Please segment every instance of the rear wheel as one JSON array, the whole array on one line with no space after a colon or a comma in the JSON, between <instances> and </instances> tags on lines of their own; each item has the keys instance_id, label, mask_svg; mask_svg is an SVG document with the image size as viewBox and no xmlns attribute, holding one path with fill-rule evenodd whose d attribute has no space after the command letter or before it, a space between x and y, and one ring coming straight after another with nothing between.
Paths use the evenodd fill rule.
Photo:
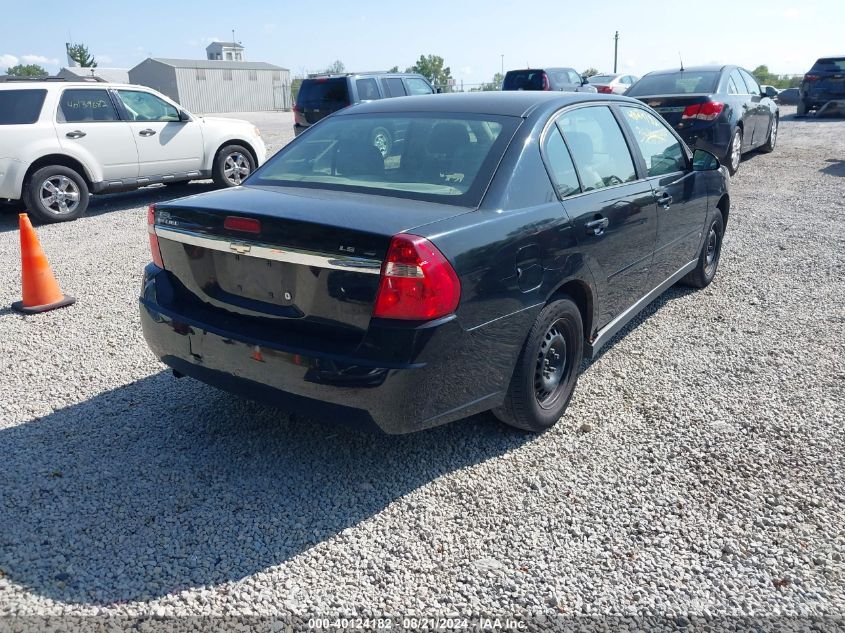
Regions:
<instances>
[{"instance_id":1,"label":"rear wheel","mask_svg":"<svg viewBox=\"0 0 845 633\"><path fill-rule=\"evenodd\" d=\"M776 144L779 124L778 115L773 115L771 123L770 132L766 143L760 147L760 151L767 153L772 152L774 149Z\"/></svg>"},{"instance_id":2,"label":"rear wheel","mask_svg":"<svg viewBox=\"0 0 845 633\"><path fill-rule=\"evenodd\" d=\"M25 186L24 199L29 213L42 222L59 222L75 220L86 212L89 200L89 191L85 181L75 170L59 165L52 165L41 168L30 176Z\"/></svg>"},{"instance_id":3,"label":"rear wheel","mask_svg":"<svg viewBox=\"0 0 845 633\"><path fill-rule=\"evenodd\" d=\"M724 163L728 168L730 174L733 175L737 172L741 159L742 149L742 128L736 127L732 135L725 158Z\"/></svg>"},{"instance_id":4,"label":"rear wheel","mask_svg":"<svg viewBox=\"0 0 845 633\"><path fill-rule=\"evenodd\" d=\"M680 280L685 285L702 289L711 283L716 274L720 258L724 226L721 213L717 213L715 217L710 221L708 231L697 262L696 268Z\"/></svg>"},{"instance_id":5,"label":"rear wheel","mask_svg":"<svg viewBox=\"0 0 845 633\"><path fill-rule=\"evenodd\" d=\"M528 336L518 359L503 405L492 412L506 424L531 432L541 432L553 426L562 416L570 400L576 384L583 355L584 336L581 314L575 303L569 297L563 297L546 306L540 313Z\"/></svg>"},{"instance_id":6,"label":"rear wheel","mask_svg":"<svg viewBox=\"0 0 845 633\"><path fill-rule=\"evenodd\" d=\"M796 111L797 116L805 116L809 110L808 106L804 101L799 99L797 106L797 113Z\"/></svg>"},{"instance_id":7,"label":"rear wheel","mask_svg":"<svg viewBox=\"0 0 845 633\"><path fill-rule=\"evenodd\" d=\"M255 162L249 150L239 145L227 145L220 149L216 155L212 171L213 180L219 187L233 187L241 185L244 179L255 170Z\"/></svg>"}]
</instances>

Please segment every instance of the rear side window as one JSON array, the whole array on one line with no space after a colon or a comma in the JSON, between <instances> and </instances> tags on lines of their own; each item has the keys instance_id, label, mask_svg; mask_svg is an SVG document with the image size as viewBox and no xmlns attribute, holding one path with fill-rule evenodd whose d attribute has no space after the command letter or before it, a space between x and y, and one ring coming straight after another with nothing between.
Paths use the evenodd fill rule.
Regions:
<instances>
[{"instance_id":1,"label":"rear side window","mask_svg":"<svg viewBox=\"0 0 845 633\"><path fill-rule=\"evenodd\" d=\"M346 77L341 78L329 78L307 79L302 82L297 98L297 104L300 108L333 111L341 109L349 105L349 97Z\"/></svg>"},{"instance_id":2,"label":"rear side window","mask_svg":"<svg viewBox=\"0 0 845 633\"><path fill-rule=\"evenodd\" d=\"M548 85L548 80L545 71L541 70L522 70L520 71L508 71L503 82L503 90L544 90Z\"/></svg>"},{"instance_id":3,"label":"rear side window","mask_svg":"<svg viewBox=\"0 0 845 633\"><path fill-rule=\"evenodd\" d=\"M560 197L564 197L580 192L580 187L575 168L568 150L560 133L556 126L552 126L546 139L544 148L545 158L550 170L553 183Z\"/></svg>"},{"instance_id":4,"label":"rear side window","mask_svg":"<svg viewBox=\"0 0 845 633\"><path fill-rule=\"evenodd\" d=\"M46 90L30 89L26 90L8 90L0 91L0 125L32 124L38 120L46 95Z\"/></svg>"},{"instance_id":5,"label":"rear side window","mask_svg":"<svg viewBox=\"0 0 845 633\"><path fill-rule=\"evenodd\" d=\"M622 132L614 116L606 106L580 108L563 114L558 120L558 124L571 151L585 192L636 180L636 172L633 160Z\"/></svg>"},{"instance_id":6,"label":"rear side window","mask_svg":"<svg viewBox=\"0 0 845 633\"><path fill-rule=\"evenodd\" d=\"M838 58L823 58L816 61L812 68L812 71L819 72L828 72L841 73L845 72L845 57Z\"/></svg>"},{"instance_id":7,"label":"rear side window","mask_svg":"<svg viewBox=\"0 0 845 633\"><path fill-rule=\"evenodd\" d=\"M688 71L671 73L644 76L626 94L630 96L702 93L708 94L715 92L719 75L718 71L708 71L694 72Z\"/></svg>"},{"instance_id":8,"label":"rear side window","mask_svg":"<svg viewBox=\"0 0 845 633\"><path fill-rule=\"evenodd\" d=\"M406 96L404 85L401 78L384 78L382 81L382 85L388 97L395 97Z\"/></svg>"},{"instance_id":9,"label":"rear side window","mask_svg":"<svg viewBox=\"0 0 845 633\"><path fill-rule=\"evenodd\" d=\"M381 99L376 81L377 80L370 78L356 80L356 86L359 100L364 101Z\"/></svg>"},{"instance_id":10,"label":"rear side window","mask_svg":"<svg viewBox=\"0 0 845 633\"><path fill-rule=\"evenodd\" d=\"M62 94L58 112L58 121L63 122L90 122L113 121L119 120L116 109L107 91L100 89L67 89Z\"/></svg>"},{"instance_id":11,"label":"rear side window","mask_svg":"<svg viewBox=\"0 0 845 633\"><path fill-rule=\"evenodd\" d=\"M645 161L649 177L658 176L682 171L687 168L685 153L681 145L663 122L647 111L638 108L623 106L621 109Z\"/></svg>"},{"instance_id":12,"label":"rear side window","mask_svg":"<svg viewBox=\"0 0 845 633\"><path fill-rule=\"evenodd\" d=\"M425 95L432 94L432 88L422 79L415 77L410 77L405 79L406 87L409 95Z\"/></svg>"}]
</instances>

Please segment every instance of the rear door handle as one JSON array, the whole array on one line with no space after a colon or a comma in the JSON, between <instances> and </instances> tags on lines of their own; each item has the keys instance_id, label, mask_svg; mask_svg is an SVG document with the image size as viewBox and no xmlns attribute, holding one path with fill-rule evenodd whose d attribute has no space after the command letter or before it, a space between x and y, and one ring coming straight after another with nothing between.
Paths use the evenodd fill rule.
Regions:
<instances>
[{"instance_id":1,"label":"rear door handle","mask_svg":"<svg viewBox=\"0 0 845 633\"><path fill-rule=\"evenodd\" d=\"M604 217L599 217L591 221L586 222L584 226L587 234L598 236L602 234L609 225L609 220Z\"/></svg>"},{"instance_id":2,"label":"rear door handle","mask_svg":"<svg viewBox=\"0 0 845 633\"><path fill-rule=\"evenodd\" d=\"M667 210L673 201L673 196L664 190L662 191L655 191L654 195L656 199L657 204Z\"/></svg>"},{"instance_id":3,"label":"rear door handle","mask_svg":"<svg viewBox=\"0 0 845 633\"><path fill-rule=\"evenodd\" d=\"M82 138L82 137L86 136L86 133L80 130L73 130L75 131L68 132L66 135L67 138L74 139Z\"/></svg>"},{"instance_id":4,"label":"rear door handle","mask_svg":"<svg viewBox=\"0 0 845 633\"><path fill-rule=\"evenodd\" d=\"M156 131L152 129L146 128L148 129L141 130L139 133L140 136L151 136L156 134Z\"/></svg>"}]
</instances>

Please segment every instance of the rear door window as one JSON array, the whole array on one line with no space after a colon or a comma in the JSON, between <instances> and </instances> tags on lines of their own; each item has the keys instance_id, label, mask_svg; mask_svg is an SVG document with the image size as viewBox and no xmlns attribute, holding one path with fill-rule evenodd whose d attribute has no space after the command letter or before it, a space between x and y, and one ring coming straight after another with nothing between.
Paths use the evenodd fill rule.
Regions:
<instances>
[{"instance_id":1,"label":"rear door window","mask_svg":"<svg viewBox=\"0 0 845 633\"><path fill-rule=\"evenodd\" d=\"M730 74L730 78L734 83L738 91L737 95L738 94L749 94L750 91L738 69L734 69Z\"/></svg>"},{"instance_id":2,"label":"rear door window","mask_svg":"<svg viewBox=\"0 0 845 633\"><path fill-rule=\"evenodd\" d=\"M609 108L605 106L594 106L575 109L560 116L557 122L570 149L585 192L637 180L634 162L620 127Z\"/></svg>"},{"instance_id":3,"label":"rear door window","mask_svg":"<svg viewBox=\"0 0 845 633\"><path fill-rule=\"evenodd\" d=\"M646 164L649 177L658 176L682 171L688 168L685 153L681 145L665 124L649 112L639 108L624 106L621 108L624 118L631 130Z\"/></svg>"},{"instance_id":4,"label":"rear door window","mask_svg":"<svg viewBox=\"0 0 845 633\"><path fill-rule=\"evenodd\" d=\"M0 91L0 125L34 124L38 119L46 96L46 90L40 89L25 89L23 90L8 90Z\"/></svg>"},{"instance_id":5,"label":"rear door window","mask_svg":"<svg viewBox=\"0 0 845 633\"><path fill-rule=\"evenodd\" d=\"M569 78L569 82L576 85L580 85L582 80L580 75L576 72L571 70L567 72Z\"/></svg>"},{"instance_id":6,"label":"rear door window","mask_svg":"<svg viewBox=\"0 0 845 633\"><path fill-rule=\"evenodd\" d=\"M553 183L558 194L562 198L580 192L580 186L577 175L571 156L557 127L552 125L545 141L544 153Z\"/></svg>"},{"instance_id":7,"label":"rear door window","mask_svg":"<svg viewBox=\"0 0 845 633\"><path fill-rule=\"evenodd\" d=\"M363 79L357 79L356 86L359 100L363 101L376 100L381 98L378 88L376 80L372 78L367 78Z\"/></svg>"},{"instance_id":8,"label":"rear door window","mask_svg":"<svg viewBox=\"0 0 845 633\"><path fill-rule=\"evenodd\" d=\"M329 78L307 79L302 82L297 98L297 105L304 110L336 111L349 105L349 98L346 77L340 78Z\"/></svg>"},{"instance_id":9,"label":"rear door window","mask_svg":"<svg viewBox=\"0 0 845 633\"><path fill-rule=\"evenodd\" d=\"M117 111L107 91L103 89L68 89L63 92L61 98L58 110L57 117L60 122L92 122L119 121Z\"/></svg>"},{"instance_id":10,"label":"rear door window","mask_svg":"<svg viewBox=\"0 0 845 633\"><path fill-rule=\"evenodd\" d=\"M398 97L407 95L401 78L382 78L382 86L385 90L387 97Z\"/></svg>"},{"instance_id":11,"label":"rear door window","mask_svg":"<svg viewBox=\"0 0 845 633\"><path fill-rule=\"evenodd\" d=\"M761 95L761 90L757 82L750 73L742 69L738 69L744 80L750 94L757 95Z\"/></svg>"},{"instance_id":12,"label":"rear door window","mask_svg":"<svg viewBox=\"0 0 845 633\"><path fill-rule=\"evenodd\" d=\"M432 89L427 82L417 77L410 77L405 79L405 84L409 95L425 95L432 94Z\"/></svg>"}]
</instances>

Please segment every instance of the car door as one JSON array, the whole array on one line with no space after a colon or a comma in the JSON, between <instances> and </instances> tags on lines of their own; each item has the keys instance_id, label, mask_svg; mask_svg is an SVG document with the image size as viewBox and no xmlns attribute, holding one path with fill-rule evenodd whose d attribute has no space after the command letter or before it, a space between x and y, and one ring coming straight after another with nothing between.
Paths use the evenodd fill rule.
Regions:
<instances>
[{"instance_id":1,"label":"car door","mask_svg":"<svg viewBox=\"0 0 845 633\"><path fill-rule=\"evenodd\" d=\"M191 173L200 172L204 154L203 136L200 123L195 120L182 121L177 107L151 93L139 90L120 89L115 91L121 103L136 143L139 162L139 177L153 180L170 175L179 177Z\"/></svg>"},{"instance_id":2,"label":"car door","mask_svg":"<svg viewBox=\"0 0 845 633\"><path fill-rule=\"evenodd\" d=\"M738 119L742 122L743 132L743 138L742 147L743 151L749 151L753 146L753 142L757 120L756 105L753 100L748 87L746 83L738 69L733 69L730 74L730 78L736 86L738 93L734 98L739 111L739 115Z\"/></svg>"},{"instance_id":3,"label":"car door","mask_svg":"<svg viewBox=\"0 0 845 633\"><path fill-rule=\"evenodd\" d=\"M607 105L590 105L568 109L556 119L557 127L573 160L580 188L563 199L563 205L574 226L577 239L599 288L600 311L598 327L602 327L633 304L649 290L650 269L657 231L656 209L651 184L638 177L634 161L619 124ZM554 143L554 134L550 131Z\"/></svg>"},{"instance_id":4,"label":"car door","mask_svg":"<svg viewBox=\"0 0 845 633\"><path fill-rule=\"evenodd\" d=\"M754 135L752 141L754 148L764 143L767 139L770 122L770 113L763 100L762 91L759 85L750 73L740 67L739 71L743 78L750 94L751 98L751 107L755 121L754 130Z\"/></svg>"},{"instance_id":5,"label":"car door","mask_svg":"<svg viewBox=\"0 0 845 633\"><path fill-rule=\"evenodd\" d=\"M56 113L55 126L59 144L64 151L90 165L98 164L102 168L103 181L119 181L137 178L139 167L137 150L129 123L120 119L117 109L108 90L104 88L69 88L62 91Z\"/></svg>"},{"instance_id":6,"label":"car door","mask_svg":"<svg viewBox=\"0 0 845 633\"><path fill-rule=\"evenodd\" d=\"M707 189L702 173L693 171L687 152L682 143L660 117L640 107L625 105L618 107L633 143L637 150L653 192L657 216L657 236L653 259L650 285L655 288L696 258L707 213Z\"/></svg>"}]
</instances>

